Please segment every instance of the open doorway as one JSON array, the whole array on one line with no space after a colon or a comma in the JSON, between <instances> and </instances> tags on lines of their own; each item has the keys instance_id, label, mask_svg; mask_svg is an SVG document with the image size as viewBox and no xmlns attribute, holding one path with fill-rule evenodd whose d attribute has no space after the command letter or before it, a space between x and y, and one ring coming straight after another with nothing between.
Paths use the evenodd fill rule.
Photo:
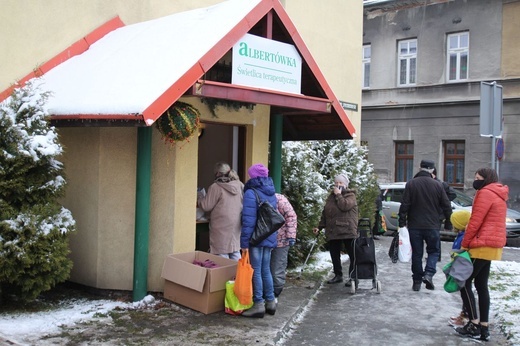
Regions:
<instances>
[{"instance_id":1,"label":"open doorway","mask_svg":"<svg viewBox=\"0 0 520 346\"><path fill-rule=\"evenodd\" d=\"M203 188L207 191L209 187L214 181L214 167L217 162L223 161L229 164L238 174L242 182L244 182L246 170L245 166L245 126L240 126L228 124L203 123L199 137L198 162L198 169L197 186L199 189ZM197 211L197 225L196 250L203 251L209 251L209 222L206 215L201 217L200 210Z\"/></svg>"}]
</instances>

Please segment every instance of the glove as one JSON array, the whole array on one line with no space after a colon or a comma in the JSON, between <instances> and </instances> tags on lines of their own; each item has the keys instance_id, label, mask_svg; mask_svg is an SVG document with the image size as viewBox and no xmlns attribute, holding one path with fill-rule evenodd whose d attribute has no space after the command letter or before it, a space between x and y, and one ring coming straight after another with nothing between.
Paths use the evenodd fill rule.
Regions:
<instances>
[{"instance_id":1,"label":"glove","mask_svg":"<svg viewBox=\"0 0 520 346\"><path fill-rule=\"evenodd\" d=\"M295 245L295 241L296 242L294 238L290 238L292 239L288 239L289 245L290 247L291 245L291 247Z\"/></svg>"}]
</instances>

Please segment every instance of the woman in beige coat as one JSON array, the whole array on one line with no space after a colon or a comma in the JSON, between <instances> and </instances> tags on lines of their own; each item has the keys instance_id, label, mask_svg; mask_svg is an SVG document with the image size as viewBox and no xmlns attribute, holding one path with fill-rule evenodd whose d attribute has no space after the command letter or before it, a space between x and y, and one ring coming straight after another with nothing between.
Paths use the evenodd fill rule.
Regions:
<instances>
[{"instance_id":1,"label":"woman in beige coat","mask_svg":"<svg viewBox=\"0 0 520 346\"><path fill-rule=\"evenodd\" d=\"M198 200L198 206L210 215L209 227L210 231L210 252L221 257L237 260L241 258L240 251L241 220L241 216L243 201L243 184L234 170L225 162L219 162L214 166L215 182L208 189L206 196Z\"/></svg>"}]
</instances>

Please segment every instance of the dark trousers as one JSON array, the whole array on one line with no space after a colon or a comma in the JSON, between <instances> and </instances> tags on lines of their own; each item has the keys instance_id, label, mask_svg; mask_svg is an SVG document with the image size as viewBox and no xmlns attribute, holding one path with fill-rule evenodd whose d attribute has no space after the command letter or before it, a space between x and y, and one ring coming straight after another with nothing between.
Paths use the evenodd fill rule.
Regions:
<instances>
[{"instance_id":1,"label":"dark trousers","mask_svg":"<svg viewBox=\"0 0 520 346\"><path fill-rule=\"evenodd\" d=\"M463 305L467 313L470 320L477 319L479 315L476 309L476 302L472 287L473 282L478 295L478 303L480 315L480 322L489 322L490 296L489 297L488 281L490 270L491 261L480 259L472 259L473 265L473 271L471 276L466 282L465 286L461 290L461 296L463 301Z\"/></svg>"},{"instance_id":2,"label":"dark trousers","mask_svg":"<svg viewBox=\"0 0 520 346\"><path fill-rule=\"evenodd\" d=\"M341 252L344 246L345 250L349 257L350 266L349 267L349 279L350 277L350 273L354 272L353 271L353 263L352 259L354 258L354 243L355 239L336 239L332 240L329 240L329 250L331 258L333 264L333 268L334 274L339 276L343 276L342 266L341 259Z\"/></svg>"},{"instance_id":3,"label":"dark trousers","mask_svg":"<svg viewBox=\"0 0 520 346\"><path fill-rule=\"evenodd\" d=\"M412 249L412 276L414 281L421 281L424 275L434 276L436 272L436 267L439 255L439 229L416 229L410 228L409 233L410 241ZM424 244L426 244L426 251L428 255L426 260L426 264L423 269Z\"/></svg>"}]
</instances>

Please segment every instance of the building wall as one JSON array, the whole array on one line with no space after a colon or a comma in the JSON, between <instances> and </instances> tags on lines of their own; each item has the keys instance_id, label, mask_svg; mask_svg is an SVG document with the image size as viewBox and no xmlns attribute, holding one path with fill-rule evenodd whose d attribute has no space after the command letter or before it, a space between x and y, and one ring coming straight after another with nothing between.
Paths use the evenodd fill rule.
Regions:
<instances>
[{"instance_id":1,"label":"building wall","mask_svg":"<svg viewBox=\"0 0 520 346\"><path fill-rule=\"evenodd\" d=\"M361 75L362 37L361 32L363 25L363 6L362 1L329 0L325 1L305 0L286 0L282 3L312 54L330 86L340 101L358 104L358 112L346 110L349 118L356 130L357 137L353 139L359 142L361 134Z\"/></svg>"},{"instance_id":2,"label":"building wall","mask_svg":"<svg viewBox=\"0 0 520 346\"><path fill-rule=\"evenodd\" d=\"M0 56L0 66L9 66L9 68L0 68L0 90L4 90L18 79L23 77L39 65L47 61L83 37L111 19L117 16L127 25L149 20L192 9L209 6L221 2L217 0L199 0L195 1L185 0L170 1L152 0L76 0L72 1L62 0L34 1L30 0L3 0L0 15L0 42L2 47L7 47Z\"/></svg>"},{"instance_id":3,"label":"building wall","mask_svg":"<svg viewBox=\"0 0 520 346\"><path fill-rule=\"evenodd\" d=\"M63 202L72 212L77 222L78 231L71 236L70 243L74 265L71 275L71 281L98 288L132 290L135 220L135 205L137 128L106 128L82 127L82 128L59 128L60 139L66 149L62 158L66 171L68 184L66 196ZM157 129L153 126L152 150L148 285L150 291L162 291L161 269L165 254L193 251L195 247L195 212L198 169L197 165L198 143L196 135L188 141L173 145L164 141ZM197 98L182 99L195 106L202 114L202 120L228 124L246 125L249 144L246 150L246 166L259 162L267 163L267 143L269 127L269 106L256 105L254 112L244 109L237 112L230 112L225 109L217 109L218 120L212 117L204 104Z\"/></svg>"},{"instance_id":4,"label":"building wall","mask_svg":"<svg viewBox=\"0 0 520 346\"><path fill-rule=\"evenodd\" d=\"M133 243L135 208L136 128L86 128L60 128L58 132L65 149L62 161L66 167L67 193L63 202L66 207L70 209L77 223L77 232L72 235L70 241L74 265L71 275L72 281L100 288L108 288L113 285L118 289L131 286L132 280Z\"/></svg>"},{"instance_id":5,"label":"building wall","mask_svg":"<svg viewBox=\"0 0 520 346\"><path fill-rule=\"evenodd\" d=\"M469 68L470 80L477 80L491 78L498 78L500 73L501 27L495 24L502 22L502 7L501 0L483 0L469 3L463 0L456 0L427 6L418 6L366 16L363 25L363 44L372 44L372 56L370 89L378 89L395 88L397 84L397 41L416 38L418 43L417 62L418 69L417 78L417 86L437 84L446 84L446 34L470 30L470 49ZM473 49L476 47L486 47L486 49Z\"/></svg>"},{"instance_id":6,"label":"building wall","mask_svg":"<svg viewBox=\"0 0 520 346\"><path fill-rule=\"evenodd\" d=\"M519 167L520 158L513 149L519 145L518 135L519 129L520 67L518 60L520 49L515 38L520 28L520 2L515 0L451 1L431 1L425 6L422 1L403 1L381 2L379 10L369 5L365 10L363 43L372 45L370 89L363 91L363 105L362 140L369 144L369 160L373 163L380 182L395 181L395 141L412 140L414 144L414 172L417 172L420 160L425 158L434 159L438 165L444 161L442 143L446 140L464 140L466 147L465 157L464 188L472 192L471 183L478 168L492 165L492 142L490 138L480 136L480 83L494 81L503 86L503 107L505 154L499 164L499 171L502 181L509 185L511 191L510 206L515 204L519 183L513 172ZM469 80L455 83L446 83L446 34L467 30L470 34L469 59ZM417 69L417 85L412 87L397 87L397 40L418 38ZM439 171L440 179L443 173Z\"/></svg>"},{"instance_id":7,"label":"building wall","mask_svg":"<svg viewBox=\"0 0 520 346\"><path fill-rule=\"evenodd\" d=\"M503 8L502 37L503 44L502 45L501 55L502 59L501 64L501 77L506 78L518 78L520 75L520 46L518 43L518 34L520 31L520 1L513 1L509 3L504 3Z\"/></svg>"}]
</instances>

